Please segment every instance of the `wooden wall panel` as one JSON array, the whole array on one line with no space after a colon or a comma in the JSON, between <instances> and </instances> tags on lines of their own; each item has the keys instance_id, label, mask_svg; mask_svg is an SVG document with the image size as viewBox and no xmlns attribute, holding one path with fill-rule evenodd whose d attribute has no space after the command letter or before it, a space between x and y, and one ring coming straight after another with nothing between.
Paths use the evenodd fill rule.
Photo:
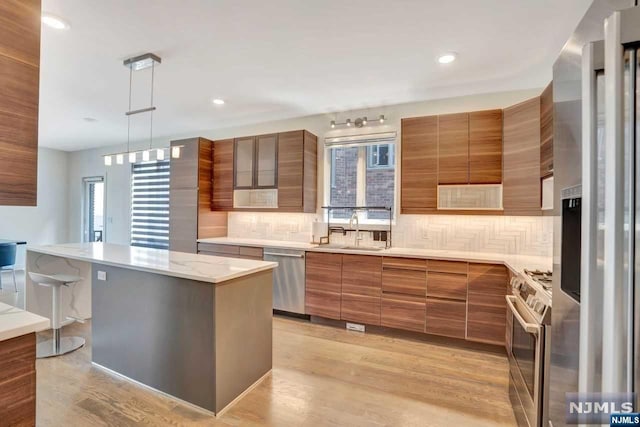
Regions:
<instances>
[{"instance_id":1,"label":"wooden wall panel","mask_svg":"<svg viewBox=\"0 0 640 427\"><path fill-rule=\"evenodd\" d=\"M499 109L495 110L479 111L469 113L469 182L472 184L498 184L502 182L502 110Z\"/></svg>"},{"instance_id":2,"label":"wooden wall panel","mask_svg":"<svg viewBox=\"0 0 640 427\"><path fill-rule=\"evenodd\" d=\"M438 115L438 184L467 184L469 181L469 113L456 113L456 114Z\"/></svg>"},{"instance_id":3,"label":"wooden wall panel","mask_svg":"<svg viewBox=\"0 0 640 427\"><path fill-rule=\"evenodd\" d=\"M304 157L304 131L292 131L279 134L278 141L278 208L287 210L302 211L303 207Z\"/></svg>"},{"instance_id":4,"label":"wooden wall panel","mask_svg":"<svg viewBox=\"0 0 640 427\"><path fill-rule=\"evenodd\" d=\"M503 206L505 215L541 215L540 149L540 98L537 97L504 109L504 156L503 185Z\"/></svg>"},{"instance_id":5,"label":"wooden wall panel","mask_svg":"<svg viewBox=\"0 0 640 427\"><path fill-rule=\"evenodd\" d=\"M40 43L41 15L41 5L39 0L3 0L0 4L0 205L33 206L37 205L37 165Z\"/></svg>"},{"instance_id":6,"label":"wooden wall panel","mask_svg":"<svg viewBox=\"0 0 640 427\"><path fill-rule=\"evenodd\" d=\"M215 141L213 145L213 181L212 210L228 211L233 209L233 161L234 139L223 140Z\"/></svg>"},{"instance_id":7,"label":"wooden wall panel","mask_svg":"<svg viewBox=\"0 0 640 427\"><path fill-rule=\"evenodd\" d=\"M540 177L544 178L553 174L553 138L554 134L553 123L553 87L551 82L543 91L540 98Z\"/></svg>"},{"instance_id":8,"label":"wooden wall panel","mask_svg":"<svg viewBox=\"0 0 640 427\"><path fill-rule=\"evenodd\" d=\"M428 213L437 210L437 136L438 129L437 116L429 117L406 118L401 121L401 189L400 205L401 213L408 214Z\"/></svg>"}]
</instances>

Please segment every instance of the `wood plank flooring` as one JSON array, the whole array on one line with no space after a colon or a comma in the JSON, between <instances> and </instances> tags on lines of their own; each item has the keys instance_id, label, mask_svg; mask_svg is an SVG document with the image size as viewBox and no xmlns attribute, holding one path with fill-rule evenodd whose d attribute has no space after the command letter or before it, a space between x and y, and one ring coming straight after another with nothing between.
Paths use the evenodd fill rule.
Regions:
<instances>
[{"instance_id":1,"label":"wood plank flooring","mask_svg":"<svg viewBox=\"0 0 640 427\"><path fill-rule=\"evenodd\" d=\"M427 342L381 335L353 333L339 328L280 317L274 317L274 367L270 376L221 416L216 418L91 366L90 324L75 324L64 328L63 335L77 334L87 338L87 347L62 357L37 361L37 426L386 426L514 426L515 421L508 398L508 364L505 355L479 349L473 350L437 339ZM40 334L39 339L45 339L48 334Z\"/></svg>"}]
</instances>

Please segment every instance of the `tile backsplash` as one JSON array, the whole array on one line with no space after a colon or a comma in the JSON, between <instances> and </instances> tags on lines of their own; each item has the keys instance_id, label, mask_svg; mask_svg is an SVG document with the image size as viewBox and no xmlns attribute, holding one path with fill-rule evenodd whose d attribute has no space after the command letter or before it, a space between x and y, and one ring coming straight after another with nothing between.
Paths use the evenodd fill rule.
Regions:
<instances>
[{"instance_id":1,"label":"tile backsplash","mask_svg":"<svg viewBox=\"0 0 640 427\"><path fill-rule=\"evenodd\" d=\"M539 217L464 215L399 215L393 227L392 232L393 246L398 247L487 252L495 253L548 256L552 256L553 234L553 217ZM228 236L235 237L306 242L311 241L312 225L317 216L313 214L262 213L248 213L235 212L229 213ZM365 239L362 244L367 244L370 239L369 233L364 233ZM344 236L334 235L336 240L344 240Z\"/></svg>"}]
</instances>

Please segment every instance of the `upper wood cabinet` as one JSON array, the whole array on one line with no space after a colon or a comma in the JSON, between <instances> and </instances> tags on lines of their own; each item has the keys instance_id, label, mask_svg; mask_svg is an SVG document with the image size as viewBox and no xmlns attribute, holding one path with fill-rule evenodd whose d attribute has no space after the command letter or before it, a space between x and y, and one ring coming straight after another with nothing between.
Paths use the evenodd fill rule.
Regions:
<instances>
[{"instance_id":1,"label":"upper wood cabinet","mask_svg":"<svg viewBox=\"0 0 640 427\"><path fill-rule=\"evenodd\" d=\"M408 214L426 213L435 211L437 207L437 185L438 181L437 166L438 120L437 115L428 117L406 118L401 121L401 213Z\"/></svg>"},{"instance_id":2,"label":"upper wood cabinet","mask_svg":"<svg viewBox=\"0 0 640 427\"><path fill-rule=\"evenodd\" d=\"M504 163L503 176L503 206L505 215L541 215L540 147L540 110L540 96L504 109L504 126L503 159Z\"/></svg>"},{"instance_id":3,"label":"upper wood cabinet","mask_svg":"<svg viewBox=\"0 0 640 427\"><path fill-rule=\"evenodd\" d=\"M554 134L553 123L553 88L551 82L541 94L540 101L540 178L544 178L553 175L553 138Z\"/></svg>"},{"instance_id":4,"label":"upper wood cabinet","mask_svg":"<svg viewBox=\"0 0 640 427\"><path fill-rule=\"evenodd\" d=\"M502 181L502 159L503 155L502 138L502 129L503 125L502 110L499 109L495 110L490 110L473 112L469 113L469 183L476 184L500 184Z\"/></svg>"},{"instance_id":5,"label":"upper wood cabinet","mask_svg":"<svg viewBox=\"0 0 640 427\"><path fill-rule=\"evenodd\" d=\"M212 190L213 176L212 160L213 142L203 138L193 138L185 140L172 141L171 146L182 146L180 158L171 158L169 222L170 226L169 241L171 250L193 253L197 253L197 239L204 238L225 236L227 232L227 215L222 212L215 212L211 211L213 188Z\"/></svg>"},{"instance_id":6,"label":"upper wood cabinet","mask_svg":"<svg viewBox=\"0 0 640 427\"><path fill-rule=\"evenodd\" d=\"M467 184L469 181L469 113L438 115L438 184Z\"/></svg>"},{"instance_id":7,"label":"upper wood cabinet","mask_svg":"<svg viewBox=\"0 0 640 427\"><path fill-rule=\"evenodd\" d=\"M233 194L234 180L233 175L234 143L233 139L214 141L213 148L213 182L212 209L226 211L233 209Z\"/></svg>"},{"instance_id":8,"label":"upper wood cabinet","mask_svg":"<svg viewBox=\"0 0 640 427\"><path fill-rule=\"evenodd\" d=\"M0 205L33 206L37 205L38 120L41 11L40 0L5 0L0 3Z\"/></svg>"},{"instance_id":9,"label":"upper wood cabinet","mask_svg":"<svg viewBox=\"0 0 640 427\"><path fill-rule=\"evenodd\" d=\"M238 138L218 141L214 142L213 161L213 210L227 211L234 210L252 210L252 208L233 208L234 189L278 189L278 208L265 208L260 210L279 212L316 212L317 188L317 137L305 130L273 134Z\"/></svg>"}]
</instances>

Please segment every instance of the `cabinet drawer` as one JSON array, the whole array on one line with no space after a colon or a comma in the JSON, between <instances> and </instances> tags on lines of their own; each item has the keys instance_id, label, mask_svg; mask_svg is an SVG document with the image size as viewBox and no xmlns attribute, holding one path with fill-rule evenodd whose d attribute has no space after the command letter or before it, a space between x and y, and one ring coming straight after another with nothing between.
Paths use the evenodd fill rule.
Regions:
<instances>
[{"instance_id":1,"label":"cabinet drawer","mask_svg":"<svg viewBox=\"0 0 640 427\"><path fill-rule=\"evenodd\" d=\"M206 243L198 243L198 251L213 253L232 255L240 255L240 247L235 245L226 245Z\"/></svg>"},{"instance_id":2,"label":"cabinet drawer","mask_svg":"<svg viewBox=\"0 0 640 427\"><path fill-rule=\"evenodd\" d=\"M354 294L343 293L341 301L341 319L344 320L372 325L380 325L380 297L367 296Z\"/></svg>"},{"instance_id":3,"label":"cabinet drawer","mask_svg":"<svg viewBox=\"0 0 640 427\"><path fill-rule=\"evenodd\" d=\"M499 307L506 307L505 294L501 295L487 294L477 293L469 291L467 299L470 305L490 306Z\"/></svg>"},{"instance_id":4,"label":"cabinet drawer","mask_svg":"<svg viewBox=\"0 0 640 427\"><path fill-rule=\"evenodd\" d=\"M390 267L385 264L383 267L382 276L382 291L387 292L400 293L404 294L422 296L424 300L426 294L427 274L425 270L409 270L401 268Z\"/></svg>"},{"instance_id":5,"label":"cabinet drawer","mask_svg":"<svg viewBox=\"0 0 640 427\"><path fill-rule=\"evenodd\" d=\"M468 307L468 321L481 322L496 324L500 324L504 328L506 316L506 304L501 306L497 305L476 305L469 302Z\"/></svg>"},{"instance_id":6,"label":"cabinet drawer","mask_svg":"<svg viewBox=\"0 0 640 427\"><path fill-rule=\"evenodd\" d=\"M424 332L425 328L426 308L426 301L424 297L418 297L406 295L390 294L383 293L381 300L381 326L420 332Z\"/></svg>"},{"instance_id":7,"label":"cabinet drawer","mask_svg":"<svg viewBox=\"0 0 640 427\"><path fill-rule=\"evenodd\" d=\"M508 277L507 268L501 265L483 264L476 264L470 263L469 266L468 280L469 284L469 292L481 293L504 296L507 291Z\"/></svg>"},{"instance_id":8,"label":"cabinet drawer","mask_svg":"<svg viewBox=\"0 0 640 427\"><path fill-rule=\"evenodd\" d=\"M427 267L427 261L423 259L402 258L394 257L384 257L382 263L383 261L383 268L388 268L401 269L422 271L426 271Z\"/></svg>"},{"instance_id":9,"label":"cabinet drawer","mask_svg":"<svg viewBox=\"0 0 640 427\"><path fill-rule=\"evenodd\" d=\"M467 296L467 275L447 273L433 272L429 272L427 278L427 296L462 300L466 300Z\"/></svg>"},{"instance_id":10,"label":"cabinet drawer","mask_svg":"<svg viewBox=\"0 0 640 427\"><path fill-rule=\"evenodd\" d=\"M427 298L426 303L426 322L425 331L428 333L458 338L465 338L466 322L466 304L464 301L444 300L436 298Z\"/></svg>"},{"instance_id":11,"label":"cabinet drawer","mask_svg":"<svg viewBox=\"0 0 640 427\"><path fill-rule=\"evenodd\" d=\"M346 294L353 294L375 296L379 298L381 291L382 259L378 256L356 255L342 255L342 292Z\"/></svg>"},{"instance_id":12,"label":"cabinet drawer","mask_svg":"<svg viewBox=\"0 0 640 427\"><path fill-rule=\"evenodd\" d=\"M342 290L342 254L336 254L326 253L306 252L306 286L307 292L312 289L334 292L340 294ZM338 311L338 319L339 317L339 309Z\"/></svg>"},{"instance_id":13,"label":"cabinet drawer","mask_svg":"<svg viewBox=\"0 0 640 427\"><path fill-rule=\"evenodd\" d=\"M321 290L311 289L307 288L305 295L305 314L319 316L339 320L340 318L341 294L339 293Z\"/></svg>"},{"instance_id":14,"label":"cabinet drawer","mask_svg":"<svg viewBox=\"0 0 640 427\"><path fill-rule=\"evenodd\" d=\"M500 345L505 345L505 331L506 329L505 324L476 322L469 321L467 324L467 338L468 340L481 342Z\"/></svg>"},{"instance_id":15,"label":"cabinet drawer","mask_svg":"<svg viewBox=\"0 0 640 427\"><path fill-rule=\"evenodd\" d=\"M263 259L263 249L258 247L248 247L240 246L239 249L239 255L259 259Z\"/></svg>"},{"instance_id":16,"label":"cabinet drawer","mask_svg":"<svg viewBox=\"0 0 640 427\"><path fill-rule=\"evenodd\" d=\"M429 272L433 271L436 272L450 273L467 274L468 266L466 262L453 261L431 260L427 260L427 267Z\"/></svg>"}]
</instances>

